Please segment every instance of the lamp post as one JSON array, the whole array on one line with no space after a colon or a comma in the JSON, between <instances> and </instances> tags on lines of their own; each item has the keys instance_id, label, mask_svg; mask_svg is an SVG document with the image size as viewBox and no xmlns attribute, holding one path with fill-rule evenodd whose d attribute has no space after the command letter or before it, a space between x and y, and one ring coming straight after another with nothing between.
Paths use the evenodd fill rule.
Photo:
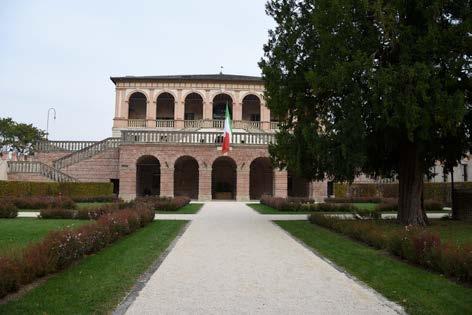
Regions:
<instances>
[{"instance_id":1,"label":"lamp post","mask_svg":"<svg viewBox=\"0 0 472 315\"><path fill-rule=\"evenodd\" d=\"M50 111L52 110L54 113L53 119L55 120L56 118L56 112L55 108L51 107L48 109L47 116L47 124L46 135L46 139L48 139L49 133L49 123Z\"/></svg>"}]
</instances>

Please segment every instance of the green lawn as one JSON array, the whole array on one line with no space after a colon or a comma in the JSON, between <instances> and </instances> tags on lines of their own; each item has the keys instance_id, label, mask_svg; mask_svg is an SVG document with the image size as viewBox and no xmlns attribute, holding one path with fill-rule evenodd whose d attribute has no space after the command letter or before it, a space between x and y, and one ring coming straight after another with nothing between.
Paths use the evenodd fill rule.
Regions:
<instances>
[{"instance_id":1,"label":"green lawn","mask_svg":"<svg viewBox=\"0 0 472 315\"><path fill-rule=\"evenodd\" d=\"M371 210L371 211L375 210L375 209L378 204L376 203L352 203L351 205L360 209Z\"/></svg>"},{"instance_id":2,"label":"green lawn","mask_svg":"<svg viewBox=\"0 0 472 315\"><path fill-rule=\"evenodd\" d=\"M50 230L61 229L67 227L73 227L88 223L87 221L77 220L53 219L55 220L28 218L17 218L13 219L0 219L0 254L7 253L17 248L26 246L28 243L42 239Z\"/></svg>"},{"instance_id":3,"label":"green lawn","mask_svg":"<svg viewBox=\"0 0 472 315\"><path fill-rule=\"evenodd\" d=\"M176 211L161 211L157 210L156 213L163 214L194 214L198 212L201 208L203 205L203 203L192 203L185 205L186 206L180 208Z\"/></svg>"},{"instance_id":4,"label":"green lawn","mask_svg":"<svg viewBox=\"0 0 472 315\"><path fill-rule=\"evenodd\" d=\"M96 254L85 258L76 265L54 276L19 299L0 306L0 314L104 314L111 313L136 282L137 278L150 266L169 245L186 223L186 221L162 221L158 220Z\"/></svg>"},{"instance_id":5,"label":"green lawn","mask_svg":"<svg viewBox=\"0 0 472 315\"><path fill-rule=\"evenodd\" d=\"M403 305L408 313L413 314L468 314L472 308L472 289L446 279L442 276L405 263L390 256L383 251L377 250L357 242L351 240L346 237L305 221L277 221L278 225L300 240L350 273L369 285L389 299Z\"/></svg>"}]
</instances>

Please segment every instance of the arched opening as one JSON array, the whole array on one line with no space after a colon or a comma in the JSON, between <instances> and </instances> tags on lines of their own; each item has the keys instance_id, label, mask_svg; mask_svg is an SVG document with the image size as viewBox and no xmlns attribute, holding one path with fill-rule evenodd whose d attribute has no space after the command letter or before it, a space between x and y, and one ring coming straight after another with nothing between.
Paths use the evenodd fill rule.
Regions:
<instances>
[{"instance_id":1,"label":"arched opening","mask_svg":"<svg viewBox=\"0 0 472 315\"><path fill-rule=\"evenodd\" d=\"M130 97L128 102L129 106L128 111L128 118L131 119L136 119L145 120L146 118L147 99L145 95L144 94L139 92L134 92Z\"/></svg>"},{"instance_id":2,"label":"arched opening","mask_svg":"<svg viewBox=\"0 0 472 315\"><path fill-rule=\"evenodd\" d=\"M212 199L236 199L236 182L237 178L236 169L236 164L234 160L229 157L223 156L215 160L212 166Z\"/></svg>"},{"instance_id":3,"label":"arched opening","mask_svg":"<svg viewBox=\"0 0 472 315\"><path fill-rule=\"evenodd\" d=\"M233 103L232 99L229 95L225 94L219 94L214 97L213 102L213 120L224 120L225 118L226 105L228 104L229 110L232 119L233 116L232 113L232 107Z\"/></svg>"},{"instance_id":4,"label":"arched opening","mask_svg":"<svg viewBox=\"0 0 472 315\"><path fill-rule=\"evenodd\" d=\"M185 101L185 107L184 118L186 121L191 120L199 120L203 119L203 100L201 96L197 93L191 93L186 96Z\"/></svg>"},{"instance_id":5,"label":"arched opening","mask_svg":"<svg viewBox=\"0 0 472 315\"><path fill-rule=\"evenodd\" d=\"M174 168L174 196L186 196L192 199L198 199L199 183L199 166L197 161L193 157L187 156L182 156L176 160Z\"/></svg>"},{"instance_id":6,"label":"arched opening","mask_svg":"<svg viewBox=\"0 0 472 315\"><path fill-rule=\"evenodd\" d=\"M266 157L259 157L252 161L250 165L250 200L260 199L262 195L273 195L273 168L270 159Z\"/></svg>"},{"instance_id":7,"label":"arched opening","mask_svg":"<svg viewBox=\"0 0 472 315\"><path fill-rule=\"evenodd\" d=\"M175 100L173 95L169 93L165 92L159 95L156 102L156 119L159 120L174 120L174 116Z\"/></svg>"},{"instance_id":8,"label":"arched opening","mask_svg":"<svg viewBox=\"0 0 472 315\"><path fill-rule=\"evenodd\" d=\"M309 181L304 178L297 175L289 170L288 169L287 176L287 193L289 197L299 197L308 198L309 196Z\"/></svg>"},{"instance_id":9,"label":"arched opening","mask_svg":"<svg viewBox=\"0 0 472 315\"><path fill-rule=\"evenodd\" d=\"M150 155L144 155L137 160L136 167L136 196L160 195L160 164L159 160L155 157Z\"/></svg>"},{"instance_id":10,"label":"arched opening","mask_svg":"<svg viewBox=\"0 0 472 315\"><path fill-rule=\"evenodd\" d=\"M261 119L260 114L261 108L261 104L260 99L256 95L250 94L243 98L242 105L242 120L248 121L259 122L260 122Z\"/></svg>"}]
</instances>

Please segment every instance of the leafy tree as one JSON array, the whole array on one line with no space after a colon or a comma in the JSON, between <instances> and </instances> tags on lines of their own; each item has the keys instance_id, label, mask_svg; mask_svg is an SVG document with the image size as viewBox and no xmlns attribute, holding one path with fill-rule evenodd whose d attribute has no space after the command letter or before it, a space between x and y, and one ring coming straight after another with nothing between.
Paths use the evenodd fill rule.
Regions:
<instances>
[{"instance_id":1,"label":"leafy tree","mask_svg":"<svg viewBox=\"0 0 472 315\"><path fill-rule=\"evenodd\" d=\"M18 123L14 121L10 118L0 118L0 145L7 145L23 153L27 150L32 153L34 143L44 139L45 136L45 132L33 126L32 124Z\"/></svg>"},{"instance_id":2,"label":"leafy tree","mask_svg":"<svg viewBox=\"0 0 472 315\"><path fill-rule=\"evenodd\" d=\"M268 148L276 166L286 167L310 179L321 180L328 178L339 181L351 181L361 173L374 177L392 177L397 175L399 180L399 221L404 224L423 225L428 223L422 207L423 181L436 160L442 161L449 167L456 164L470 149L472 120L470 96L471 76L471 5L469 0L402 1L398 0L275 0L267 2L266 13L273 17L277 25L269 34L269 41L264 47L264 57L259 63L265 80L267 105L281 122L281 128L277 135L277 143Z\"/></svg>"}]
</instances>

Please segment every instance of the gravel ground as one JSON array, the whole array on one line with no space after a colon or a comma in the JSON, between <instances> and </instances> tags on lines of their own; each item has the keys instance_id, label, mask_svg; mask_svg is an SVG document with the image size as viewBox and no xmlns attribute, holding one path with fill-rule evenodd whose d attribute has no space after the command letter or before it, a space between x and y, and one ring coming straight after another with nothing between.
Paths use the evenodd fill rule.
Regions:
<instances>
[{"instance_id":1,"label":"gravel ground","mask_svg":"<svg viewBox=\"0 0 472 315\"><path fill-rule=\"evenodd\" d=\"M193 216L193 221L157 270L150 278L142 290L127 299L134 299L126 314L308 314L390 314L401 313L402 309L340 271L299 243L269 220L274 216L263 216L252 210L243 203L231 202L211 202L205 204L198 214Z\"/></svg>"}]
</instances>

